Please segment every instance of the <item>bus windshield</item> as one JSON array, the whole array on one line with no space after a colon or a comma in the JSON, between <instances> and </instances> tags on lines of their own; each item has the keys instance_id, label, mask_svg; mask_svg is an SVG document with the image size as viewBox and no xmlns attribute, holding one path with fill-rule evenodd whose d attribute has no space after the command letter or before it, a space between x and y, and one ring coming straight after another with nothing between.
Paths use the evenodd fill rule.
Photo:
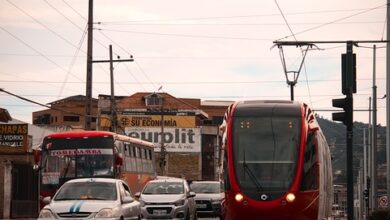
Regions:
<instances>
[{"instance_id":1,"label":"bus windshield","mask_svg":"<svg viewBox=\"0 0 390 220\"><path fill-rule=\"evenodd\" d=\"M300 128L301 124L299 118L288 116L279 117L271 116L267 117L257 116L238 116L233 118L233 149L234 165L238 183L245 194L254 199L259 200L261 194L265 194L267 200L276 199L288 190L291 185L296 172L296 164L298 156L300 137Z\"/></svg>"},{"instance_id":2,"label":"bus windshield","mask_svg":"<svg viewBox=\"0 0 390 220\"><path fill-rule=\"evenodd\" d=\"M60 185L64 182L70 179L85 177L114 177L114 145L112 137L90 137L86 138L73 138L69 139L65 138L45 139L42 146L42 158L41 162L42 172L42 179L41 181L43 185L48 184Z\"/></svg>"}]
</instances>

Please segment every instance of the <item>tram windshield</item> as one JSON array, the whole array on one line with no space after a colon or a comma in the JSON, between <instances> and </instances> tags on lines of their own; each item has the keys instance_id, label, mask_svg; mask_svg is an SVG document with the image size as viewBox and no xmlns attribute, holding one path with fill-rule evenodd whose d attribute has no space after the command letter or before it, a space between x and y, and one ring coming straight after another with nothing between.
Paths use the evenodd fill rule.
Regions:
<instances>
[{"instance_id":1,"label":"tram windshield","mask_svg":"<svg viewBox=\"0 0 390 220\"><path fill-rule=\"evenodd\" d=\"M301 124L299 118L290 116L278 117L272 116L268 117L250 116L236 116L233 122L233 152L235 171L238 183L245 194L254 199L259 200L262 194L268 195L262 200L272 200L277 198L285 193L291 185L296 173L296 167L299 149Z\"/></svg>"}]
</instances>

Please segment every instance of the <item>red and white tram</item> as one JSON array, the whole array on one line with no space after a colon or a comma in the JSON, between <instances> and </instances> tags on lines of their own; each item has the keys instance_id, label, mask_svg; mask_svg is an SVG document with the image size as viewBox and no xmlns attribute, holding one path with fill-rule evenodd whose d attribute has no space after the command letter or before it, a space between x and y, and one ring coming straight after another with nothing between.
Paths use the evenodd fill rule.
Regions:
<instances>
[{"instance_id":1,"label":"red and white tram","mask_svg":"<svg viewBox=\"0 0 390 220\"><path fill-rule=\"evenodd\" d=\"M330 151L325 138L316 120L313 112L306 104L295 101L282 101L239 101L230 107L226 119L225 151L223 165L223 176L225 188L225 199L222 206L223 219L228 220L232 219L293 220L321 220L331 216L331 211L333 199L332 174Z\"/></svg>"}]
</instances>

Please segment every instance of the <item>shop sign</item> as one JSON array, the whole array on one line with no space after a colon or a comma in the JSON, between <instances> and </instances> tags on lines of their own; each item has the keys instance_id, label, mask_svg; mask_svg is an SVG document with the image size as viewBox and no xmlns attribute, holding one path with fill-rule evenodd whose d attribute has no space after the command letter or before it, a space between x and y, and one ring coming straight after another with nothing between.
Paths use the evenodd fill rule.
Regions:
<instances>
[{"instance_id":1,"label":"shop sign","mask_svg":"<svg viewBox=\"0 0 390 220\"><path fill-rule=\"evenodd\" d=\"M26 153L27 151L28 139L28 125L26 124L0 124L0 153L4 154L13 153Z\"/></svg>"},{"instance_id":2,"label":"shop sign","mask_svg":"<svg viewBox=\"0 0 390 220\"><path fill-rule=\"evenodd\" d=\"M164 115L162 118L161 115L122 115L118 117L119 123L120 123L122 127L161 127L162 125L165 127L178 127L182 128L189 127L194 127L195 125L195 116L186 116L168 115ZM163 125L162 123L163 120Z\"/></svg>"},{"instance_id":3,"label":"shop sign","mask_svg":"<svg viewBox=\"0 0 390 220\"><path fill-rule=\"evenodd\" d=\"M148 141L156 144L155 152L161 152L161 136L163 136L163 143L164 147L167 152L200 152L201 146L201 139L200 128L169 128L163 127L163 135L161 135L162 129L154 127L126 127L125 130L126 135Z\"/></svg>"}]
</instances>

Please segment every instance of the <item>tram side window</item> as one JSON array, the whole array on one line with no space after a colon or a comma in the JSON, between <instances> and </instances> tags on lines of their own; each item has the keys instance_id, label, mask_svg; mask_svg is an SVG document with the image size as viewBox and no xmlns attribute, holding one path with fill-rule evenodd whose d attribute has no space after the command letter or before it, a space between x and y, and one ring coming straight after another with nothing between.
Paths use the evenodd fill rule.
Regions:
<instances>
[{"instance_id":1,"label":"tram side window","mask_svg":"<svg viewBox=\"0 0 390 220\"><path fill-rule=\"evenodd\" d=\"M225 190L229 190L231 189L230 184L230 180L227 168L228 168L228 161L226 152L225 152L223 160L223 174L224 184L224 188Z\"/></svg>"},{"instance_id":2,"label":"tram side window","mask_svg":"<svg viewBox=\"0 0 390 220\"><path fill-rule=\"evenodd\" d=\"M301 185L301 189L302 191L319 189L318 188L319 176L319 167L317 166L318 162L318 153L316 145L316 133L314 132L310 132L308 136L305 151L304 158L303 173Z\"/></svg>"}]
</instances>

